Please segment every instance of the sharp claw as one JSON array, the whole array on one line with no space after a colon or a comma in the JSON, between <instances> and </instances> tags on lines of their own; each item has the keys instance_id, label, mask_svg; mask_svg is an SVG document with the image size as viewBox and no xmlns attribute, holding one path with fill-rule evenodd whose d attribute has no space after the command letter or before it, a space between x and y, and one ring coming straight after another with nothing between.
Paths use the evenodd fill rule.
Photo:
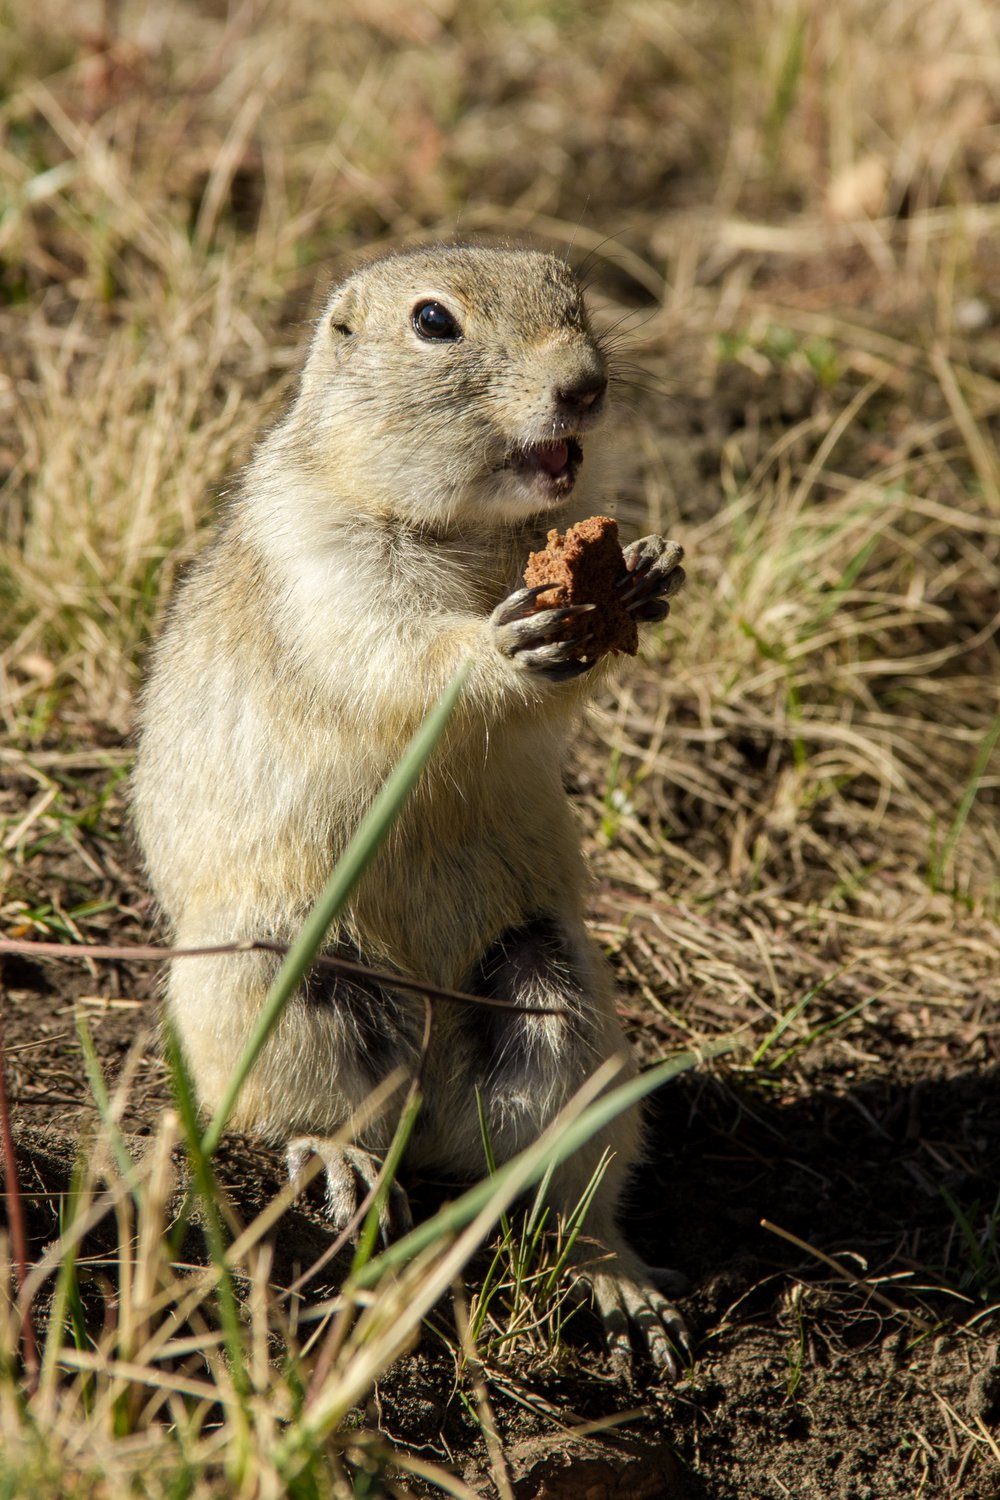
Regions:
<instances>
[{"instance_id":1,"label":"sharp claw","mask_svg":"<svg viewBox=\"0 0 1000 1500\"><path fill-rule=\"evenodd\" d=\"M556 630L578 618L595 610L596 605L589 603L585 604L565 606L541 612L534 617L539 631L551 631ZM526 621L532 621L532 615L524 617Z\"/></svg>"},{"instance_id":2,"label":"sharp claw","mask_svg":"<svg viewBox=\"0 0 1000 1500\"><path fill-rule=\"evenodd\" d=\"M585 630L580 634L565 635L566 623L591 609L589 605L562 612L550 612L535 621L517 623L505 628L506 638L502 635L498 647L504 654L530 669L536 671L579 657L593 637L593 631Z\"/></svg>"},{"instance_id":3,"label":"sharp claw","mask_svg":"<svg viewBox=\"0 0 1000 1500\"><path fill-rule=\"evenodd\" d=\"M637 563L634 568L629 568L628 572L619 579L615 586L618 591L628 590L626 598L634 591L649 571L650 563Z\"/></svg>"},{"instance_id":4,"label":"sharp claw","mask_svg":"<svg viewBox=\"0 0 1000 1500\"><path fill-rule=\"evenodd\" d=\"M580 647L582 643L574 639L566 641L556 640L545 644L527 652L528 661L535 667L543 667L549 664L556 664L577 659L580 654Z\"/></svg>"},{"instance_id":5,"label":"sharp claw","mask_svg":"<svg viewBox=\"0 0 1000 1500\"><path fill-rule=\"evenodd\" d=\"M511 595L499 605L494 613L494 623L504 625L529 616L534 612L532 607L543 592L549 591L555 586L548 584L532 588L522 588Z\"/></svg>"},{"instance_id":6,"label":"sharp claw","mask_svg":"<svg viewBox=\"0 0 1000 1500\"><path fill-rule=\"evenodd\" d=\"M628 1327L628 1316L620 1300L598 1307L603 1328L606 1347L611 1365L617 1375L630 1382L633 1369L633 1359Z\"/></svg>"},{"instance_id":7,"label":"sharp claw","mask_svg":"<svg viewBox=\"0 0 1000 1500\"><path fill-rule=\"evenodd\" d=\"M622 592L621 600L626 606L634 599L638 597L644 592L650 570L647 566L641 569L637 569L626 578L620 581L617 586Z\"/></svg>"},{"instance_id":8,"label":"sharp claw","mask_svg":"<svg viewBox=\"0 0 1000 1500\"><path fill-rule=\"evenodd\" d=\"M553 630L595 610L597 605L590 603L578 605L566 606L556 611L547 612L548 619L544 628Z\"/></svg>"},{"instance_id":9,"label":"sharp claw","mask_svg":"<svg viewBox=\"0 0 1000 1500\"><path fill-rule=\"evenodd\" d=\"M658 599L653 599L634 607L629 607L629 611L638 623L654 623L661 622L668 617L670 610L670 605L666 600Z\"/></svg>"},{"instance_id":10,"label":"sharp claw","mask_svg":"<svg viewBox=\"0 0 1000 1500\"><path fill-rule=\"evenodd\" d=\"M582 675L593 667L594 662L572 659L567 661L539 669L542 675L554 682L561 682L571 680Z\"/></svg>"},{"instance_id":11,"label":"sharp claw","mask_svg":"<svg viewBox=\"0 0 1000 1500\"><path fill-rule=\"evenodd\" d=\"M506 643L501 648L508 654L535 648L536 644L558 640L567 625L592 611L595 606L588 604L577 606L568 606L563 609L529 613L515 620L510 621L506 627L509 637Z\"/></svg>"},{"instance_id":12,"label":"sharp claw","mask_svg":"<svg viewBox=\"0 0 1000 1500\"><path fill-rule=\"evenodd\" d=\"M517 591L501 603L494 612L493 623L501 626L530 618L534 615L541 617L558 613L559 618L567 620L594 609L595 605L591 603L549 607L537 611L534 607L542 594L551 592L560 586L556 584L545 584L531 589L525 588Z\"/></svg>"},{"instance_id":13,"label":"sharp claw","mask_svg":"<svg viewBox=\"0 0 1000 1500\"><path fill-rule=\"evenodd\" d=\"M683 584L686 576L683 569L675 568L666 573L658 582L654 579L653 585L648 584L651 570L645 570L637 577L633 574L623 582L631 585L622 595L622 603L627 607L648 591L653 598L666 599L677 593Z\"/></svg>"}]
</instances>

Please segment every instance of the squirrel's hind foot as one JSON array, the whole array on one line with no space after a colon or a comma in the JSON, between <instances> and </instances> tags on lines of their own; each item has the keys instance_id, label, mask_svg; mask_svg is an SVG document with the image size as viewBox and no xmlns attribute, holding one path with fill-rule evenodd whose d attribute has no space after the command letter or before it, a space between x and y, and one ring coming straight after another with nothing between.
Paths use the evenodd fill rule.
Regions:
<instances>
[{"instance_id":1,"label":"squirrel's hind foot","mask_svg":"<svg viewBox=\"0 0 1000 1500\"><path fill-rule=\"evenodd\" d=\"M325 1211L338 1235L347 1233L352 1240L356 1239L376 1189L382 1161L370 1152L356 1145L342 1145L327 1137L308 1136L292 1139L286 1150L286 1165L290 1179L298 1175L311 1155L318 1155L324 1164L326 1182ZM400 1237L412 1228L412 1217L408 1198L404 1189L394 1181L379 1210L380 1236L385 1244Z\"/></svg>"},{"instance_id":2,"label":"squirrel's hind foot","mask_svg":"<svg viewBox=\"0 0 1000 1500\"><path fill-rule=\"evenodd\" d=\"M645 1266L625 1245L618 1245L604 1257L596 1245L594 1259L577 1263L575 1270L579 1287L588 1293L603 1327L607 1350L616 1373L631 1382L633 1371L633 1354L630 1330L634 1330L644 1344L659 1379L675 1382L693 1359L688 1331L683 1316L655 1282L680 1289L685 1279L673 1272Z\"/></svg>"}]
</instances>

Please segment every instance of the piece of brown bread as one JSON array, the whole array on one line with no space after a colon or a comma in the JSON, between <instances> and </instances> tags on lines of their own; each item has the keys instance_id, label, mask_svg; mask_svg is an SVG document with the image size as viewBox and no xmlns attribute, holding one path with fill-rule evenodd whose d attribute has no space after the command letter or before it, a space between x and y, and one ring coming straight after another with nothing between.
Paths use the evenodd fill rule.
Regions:
<instances>
[{"instance_id":1,"label":"piece of brown bread","mask_svg":"<svg viewBox=\"0 0 1000 1500\"><path fill-rule=\"evenodd\" d=\"M539 609L591 603L596 608L578 617L578 632L589 637L581 650L581 658L594 659L610 650L634 656L638 648L638 628L621 599L621 584L628 572L618 537L618 525L613 518L598 515L582 520L561 535L556 528L549 531L546 549L530 554L524 574L524 583L532 589L551 582L551 589L540 595L537 602Z\"/></svg>"}]
</instances>

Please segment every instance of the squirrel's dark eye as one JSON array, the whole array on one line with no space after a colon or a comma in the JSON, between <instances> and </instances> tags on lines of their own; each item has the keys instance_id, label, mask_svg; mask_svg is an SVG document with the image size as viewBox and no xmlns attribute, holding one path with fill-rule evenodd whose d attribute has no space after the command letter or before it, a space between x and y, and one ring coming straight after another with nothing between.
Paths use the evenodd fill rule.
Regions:
<instances>
[{"instance_id":1,"label":"squirrel's dark eye","mask_svg":"<svg viewBox=\"0 0 1000 1500\"><path fill-rule=\"evenodd\" d=\"M455 318L442 304L432 301L417 304L412 316L413 325L417 333L425 339L442 340L455 340L461 337L461 330Z\"/></svg>"}]
</instances>

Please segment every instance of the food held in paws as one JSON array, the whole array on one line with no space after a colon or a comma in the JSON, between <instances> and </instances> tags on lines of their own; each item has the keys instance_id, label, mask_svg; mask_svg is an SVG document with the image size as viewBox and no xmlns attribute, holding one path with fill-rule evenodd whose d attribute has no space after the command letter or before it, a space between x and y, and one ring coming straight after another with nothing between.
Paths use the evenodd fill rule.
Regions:
<instances>
[{"instance_id":1,"label":"food held in paws","mask_svg":"<svg viewBox=\"0 0 1000 1500\"><path fill-rule=\"evenodd\" d=\"M628 574L614 518L594 515L569 528L563 536L557 529L549 530L546 549L530 554L523 582L532 589L551 584L537 599L538 609L590 604L596 607L578 617L577 631L587 637L580 654L592 659L611 651L635 656L638 648L638 629L623 600L623 583Z\"/></svg>"}]
</instances>

